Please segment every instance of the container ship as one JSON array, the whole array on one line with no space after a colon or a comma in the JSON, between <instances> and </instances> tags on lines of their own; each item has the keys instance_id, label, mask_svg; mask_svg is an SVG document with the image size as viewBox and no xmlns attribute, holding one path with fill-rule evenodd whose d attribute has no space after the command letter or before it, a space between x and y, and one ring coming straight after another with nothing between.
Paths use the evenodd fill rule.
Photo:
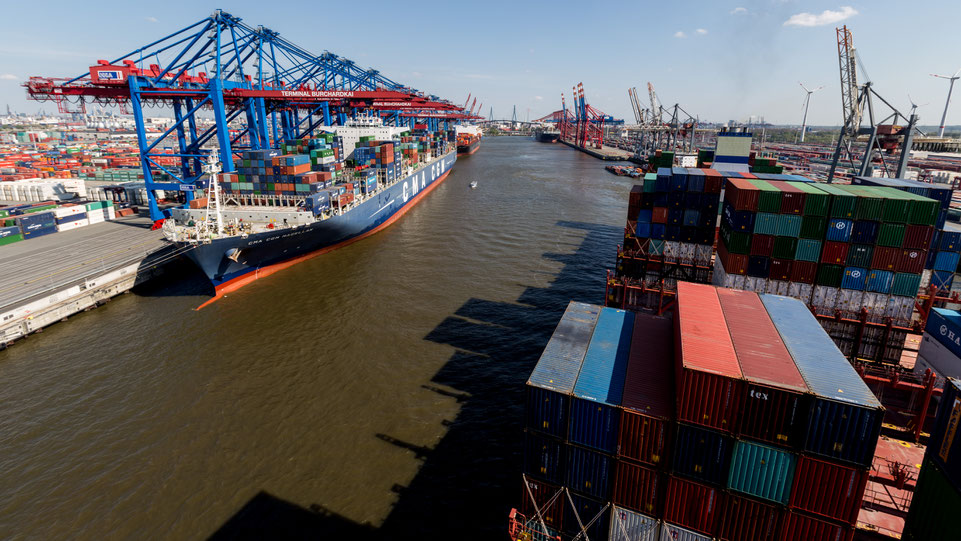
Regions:
<instances>
[{"instance_id":1,"label":"container ship","mask_svg":"<svg viewBox=\"0 0 961 541\"><path fill-rule=\"evenodd\" d=\"M480 128L473 126L463 126L457 125L456 132L457 154L471 155L478 150L482 136Z\"/></svg>"},{"instance_id":2,"label":"container ship","mask_svg":"<svg viewBox=\"0 0 961 541\"><path fill-rule=\"evenodd\" d=\"M173 209L163 226L166 238L178 246L188 248L185 254L200 267L215 287L216 297L296 263L369 236L392 224L446 178L456 161L455 131L433 133L383 125L378 117L362 117L340 126L322 127L321 137L285 142L280 150L247 150L236 173L212 174L207 198L194 200L188 208Z\"/></svg>"},{"instance_id":3,"label":"container ship","mask_svg":"<svg viewBox=\"0 0 961 541\"><path fill-rule=\"evenodd\" d=\"M536 132L536 137L538 142L547 143L555 143L559 140L560 136L560 132L556 130L544 130Z\"/></svg>"}]
</instances>

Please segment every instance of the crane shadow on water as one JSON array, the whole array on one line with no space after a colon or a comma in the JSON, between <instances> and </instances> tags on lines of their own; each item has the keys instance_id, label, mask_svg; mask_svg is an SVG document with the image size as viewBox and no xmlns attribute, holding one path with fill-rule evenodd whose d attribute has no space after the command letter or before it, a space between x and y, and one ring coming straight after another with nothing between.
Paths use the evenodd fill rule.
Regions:
<instances>
[{"instance_id":1,"label":"crane shadow on water","mask_svg":"<svg viewBox=\"0 0 961 541\"><path fill-rule=\"evenodd\" d=\"M611 226L574 222L557 222L566 234L582 236L580 243L569 253L544 253L542 258L562 264L547 287L527 286L514 303L471 298L424 337L429 341L454 347L454 353L423 388L458 402L459 412L454 419L441 421L447 432L434 448L378 433L375 437L390 445L409 451L420 464L418 472L407 486L395 485L390 489L398 495L391 511L378 528L356 523L317 504L306 509L261 491L213 535L211 539L283 538L338 539L438 539L453 536L459 539L504 539L508 510L521 502L522 423L525 382L570 300L602 304L606 270L614 265L615 248L623 229Z\"/></svg>"}]
</instances>

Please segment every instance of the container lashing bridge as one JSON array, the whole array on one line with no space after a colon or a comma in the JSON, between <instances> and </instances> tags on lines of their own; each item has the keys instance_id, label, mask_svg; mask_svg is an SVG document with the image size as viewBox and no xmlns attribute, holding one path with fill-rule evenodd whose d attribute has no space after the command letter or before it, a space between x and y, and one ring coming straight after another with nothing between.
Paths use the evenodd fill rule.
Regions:
<instances>
[{"instance_id":1,"label":"container lashing bridge","mask_svg":"<svg viewBox=\"0 0 961 541\"><path fill-rule=\"evenodd\" d=\"M277 148L281 141L312 136L318 127L342 124L361 113L377 115L388 125L437 130L459 120L477 118L458 105L390 80L375 69L362 69L353 62L328 51L316 55L294 44L268 28L244 24L241 19L218 9L206 18L112 60L100 60L81 75L71 78L31 77L24 85L30 99L55 102L60 110L85 110L85 103L114 106L133 115L138 137L140 160L153 221L165 218L158 206L154 190L182 192L189 203L195 189L206 187L202 165L207 154L216 151L224 172L235 172L234 158L242 151ZM157 137L146 131L144 109L157 106L173 112L174 123ZM179 167L165 167L159 163L158 157L179 158ZM164 171L173 181L154 182L153 170ZM206 122L204 114L213 116L213 123Z\"/></svg>"}]
</instances>

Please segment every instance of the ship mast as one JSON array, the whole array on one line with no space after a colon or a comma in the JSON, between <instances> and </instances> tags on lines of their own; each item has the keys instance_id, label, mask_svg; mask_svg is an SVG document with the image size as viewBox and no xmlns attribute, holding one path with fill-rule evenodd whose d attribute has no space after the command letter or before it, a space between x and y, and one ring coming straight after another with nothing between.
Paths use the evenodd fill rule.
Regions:
<instances>
[{"instance_id":1,"label":"ship mast","mask_svg":"<svg viewBox=\"0 0 961 541\"><path fill-rule=\"evenodd\" d=\"M216 223L216 232L218 236L223 236L223 222L221 212L221 196L218 179L218 175L221 171L221 166L214 154L209 154L207 162L203 166L203 171L209 175L210 183L208 194L208 200L205 215L203 231L205 237L207 236L211 221L211 214L213 214L213 218Z\"/></svg>"}]
</instances>

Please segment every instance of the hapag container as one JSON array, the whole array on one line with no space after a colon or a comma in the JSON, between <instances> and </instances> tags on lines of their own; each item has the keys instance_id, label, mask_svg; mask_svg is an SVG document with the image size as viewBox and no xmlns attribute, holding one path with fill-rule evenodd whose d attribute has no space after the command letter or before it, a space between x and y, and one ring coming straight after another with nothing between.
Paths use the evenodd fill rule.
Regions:
<instances>
[{"instance_id":1,"label":"hapag container","mask_svg":"<svg viewBox=\"0 0 961 541\"><path fill-rule=\"evenodd\" d=\"M708 535L713 534L718 510L721 504L722 494L720 490L702 484L671 476L669 480L667 494L664 507L664 521Z\"/></svg>"},{"instance_id":2,"label":"hapag container","mask_svg":"<svg viewBox=\"0 0 961 541\"><path fill-rule=\"evenodd\" d=\"M678 423L674 457L672 465L673 472L708 484L723 486L726 481L730 465L733 440L716 431Z\"/></svg>"},{"instance_id":3,"label":"hapag container","mask_svg":"<svg viewBox=\"0 0 961 541\"><path fill-rule=\"evenodd\" d=\"M744 440L740 440L736 443L728 480L728 488L766 500L781 504L788 504L797 458L795 454L783 449L778 449Z\"/></svg>"},{"instance_id":4,"label":"hapag container","mask_svg":"<svg viewBox=\"0 0 961 541\"><path fill-rule=\"evenodd\" d=\"M806 384L814 396L808 421L804 449L823 456L864 466L871 464L884 412L883 407L804 303L796 299L764 294L761 299Z\"/></svg>"},{"instance_id":5,"label":"hapag container","mask_svg":"<svg viewBox=\"0 0 961 541\"><path fill-rule=\"evenodd\" d=\"M635 315L632 342L622 400L622 409L617 452L619 456L658 466L666 462L670 452L671 425L674 414L674 360L672 323L670 319L639 313Z\"/></svg>"},{"instance_id":6,"label":"hapag container","mask_svg":"<svg viewBox=\"0 0 961 541\"><path fill-rule=\"evenodd\" d=\"M661 521L653 517L614 505L611 511L611 522L608 541L660 541Z\"/></svg>"},{"instance_id":7,"label":"hapag container","mask_svg":"<svg viewBox=\"0 0 961 541\"><path fill-rule=\"evenodd\" d=\"M961 313L953 310L942 308L934 308L930 312L925 328L925 332L929 334L941 344L945 346L956 357L961 358Z\"/></svg>"},{"instance_id":8,"label":"hapag container","mask_svg":"<svg viewBox=\"0 0 961 541\"><path fill-rule=\"evenodd\" d=\"M793 489L790 500L790 507L849 524L854 524L858 514L869 473L867 469L855 468L802 455L798 459Z\"/></svg>"},{"instance_id":9,"label":"hapag container","mask_svg":"<svg viewBox=\"0 0 961 541\"><path fill-rule=\"evenodd\" d=\"M905 249L901 251L896 270L899 272L914 273L919 274L923 272L927 255L925 251L914 249ZM939 269L942 270L950 270L948 269Z\"/></svg>"},{"instance_id":10,"label":"hapag container","mask_svg":"<svg viewBox=\"0 0 961 541\"><path fill-rule=\"evenodd\" d=\"M956 490L961 491L961 431L958 426L961 422L961 380L948 378L945 383L943 395L940 402L935 423L932 431L926 456L935 463L944 475L947 480Z\"/></svg>"},{"instance_id":11,"label":"hapag container","mask_svg":"<svg viewBox=\"0 0 961 541\"><path fill-rule=\"evenodd\" d=\"M852 541L855 529L849 526L845 526L815 518L801 513L791 511L783 514L783 521L781 541Z\"/></svg>"},{"instance_id":12,"label":"hapag container","mask_svg":"<svg viewBox=\"0 0 961 541\"><path fill-rule=\"evenodd\" d=\"M569 437L571 442L598 449L610 454L616 453L618 431L619 411L627 365L634 319L633 313L611 308L603 308L600 313L595 328L573 391Z\"/></svg>"},{"instance_id":13,"label":"hapag container","mask_svg":"<svg viewBox=\"0 0 961 541\"><path fill-rule=\"evenodd\" d=\"M524 472L528 477L556 484L563 484L565 477L565 446L558 441L528 430L525 434Z\"/></svg>"},{"instance_id":14,"label":"hapag container","mask_svg":"<svg viewBox=\"0 0 961 541\"><path fill-rule=\"evenodd\" d=\"M566 438L568 427L569 396L572 392L600 312L601 307L572 301L568 306L532 373L527 383L526 427L560 438Z\"/></svg>"},{"instance_id":15,"label":"hapag container","mask_svg":"<svg viewBox=\"0 0 961 541\"><path fill-rule=\"evenodd\" d=\"M712 541L712 537L701 534L672 524L666 523L662 523L659 541Z\"/></svg>"},{"instance_id":16,"label":"hapag container","mask_svg":"<svg viewBox=\"0 0 961 541\"><path fill-rule=\"evenodd\" d=\"M956 252L961 251L961 231L948 231L946 230L941 233L938 249L940 251L947 251Z\"/></svg>"},{"instance_id":17,"label":"hapag container","mask_svg":"<svg viewBox=\"0 0 961 541\"><path fill-rule=\"evenodd\" d=\"M547 526L559 530L562 526L562 520L566 497L559 486L527 478L523 483L520 510L527 517L535 518L537 514L534 503L541 513L541 517Z\"/></svg>"},{"instance_id":18,"label":"hapag container","mask_svg":"<svg viewBox=\"0 0 961 541\"><path fill-rule=\"evenodd\" d=\"M873 269L868 271L867 278L865 286L865 290L869 292L889 293L893 282L894 273L890 271Z\"/></svg>"},{"instance_id":19,"label":"hapag container","mask_svg":"<svg viewBox=\"0 0 961 541\"><path fill-rule=\"evenodd\" d=\"M564 532L568 537L575 537L583 532L582 526L592 525L586 529L587 536L591 539L607 539L610 525L610 509L608 504L576 493L571 493L572 506L569 501L566 505L563 518Z\"/></svg>"},{"instance_id":20,"label":"hapag container","mask_svg":"<svg viewBox=\"0 0 961 541\"><path fill-rule=\"evenodd\" d=\"M730 432L736 429L736 413L740 408L742 390L741 381L742 374L723 315L715 288L710 286L685 282L677 282L677 307L675 311L675 356L677 360L677 417L681 420Z\"/></svg>"},{"instance_id":21,"label":"hapag container","mask_svg":"<svg viewBox=\"0 0 961 541\"><path fill-rule=\"evenodd\" d=\"M844 271L844 275L841 282L841 288L859 291L865 290L864 289L867 277L867 273L866 269L855 267L845 267Z\"/></svg>"},{"instance_id":22,"label":"hapag container","mask_svg":"<svg viewBox=\"0 0 961 541\"><path fill-rule=\"evenodd\" d=\"M795 446L801 441L804 416L806 412L803 396L809 390L757 294L749 292L718 288L717 294L745 382L746 393L739 417L737 434L780 445Z\"/></svg>"},{"instance_id":23,"label":"hapag container","mask_svg":"<svg viewBox=\"0 0 961 541\"><path fill-rule=\"evenodd\" d=\"M666 488L663 475L653 469L623 461L616 461L613 495L612 501L621 506L640 512L660 517L660 504L663 497L663 493Z\"/></svg>"},{"instance_id":24,"label":"hapag container","mask_svg":"<svg viewBox=\"0 0 961 541\"><path fill-rule=\"evenodd\" d=\"M961 507L961 497L956 484L952 484L941 468L929 459L926 459L920 470L909 512L904 524L902 539L906 541L925 541L939 539L949 539L948 535L958 535L958 511Z\"/></svg>"},{"instance_id":25,"label":"hapag container","mask_svg":"<svg viewBox=\"0 0 961 541\"><path fill-rule=\"evenodd\" d=\"M831 218L828 222L828 226L826 232L826 240L846 243L850 241L852 232L853 224L852 220Z\"/></svg>"},{"instance_id":26,"label":"hapag container","mask_svg":"<svg viewBox=\"0 0 961 541\"><path fill-rule=\"evenodd\" d=\"M725 499L724 508L719 517L716 538L721 541L740 541L744 540L761 541L777 541L782 513L774 506L732 494L728 494Z\"/></svg>"},{"instance_id":27,"label":"hapag container","mask_svg":"<svg viewBox=\"0 0 961 541\"><path fill-rule=\"evenodd\" d=\"M947 271L954 272L958 269L959 258L961 258L961 254L954 252L938 252L935 258L933 269L939 271Z\"/></svg>"},{"instance_id":28,"label":"hapag container","mask_svg":"<svg viewBox=\"0 0 961 541\"><path fill-rule=\"evenodd\" d=\"M573 445L566 445L566 470L565 483L568 488L586 495L606 501L610 499L611 490L614 472L614 459L598 452Z\"/></svg>"}]
</instances>

